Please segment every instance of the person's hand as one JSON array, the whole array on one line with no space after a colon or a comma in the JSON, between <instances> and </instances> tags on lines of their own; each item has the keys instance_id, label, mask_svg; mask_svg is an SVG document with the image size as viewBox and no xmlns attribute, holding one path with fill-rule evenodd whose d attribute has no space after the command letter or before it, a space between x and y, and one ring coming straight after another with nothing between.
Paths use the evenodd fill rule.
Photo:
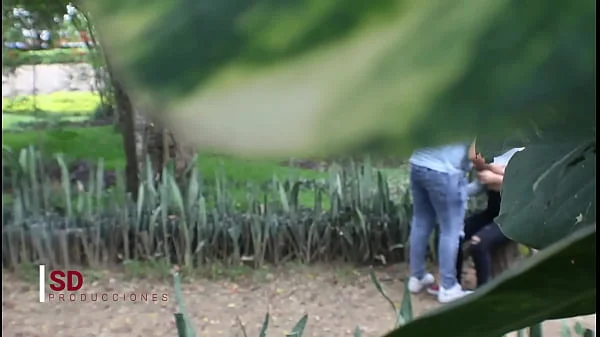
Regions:
<instances>
[{"instance_id":1,"label":"person's hand","mask_svg":"<svg viewBox=\"0 0 600 337\"><path fill-rule=\"evenodd\" d=\"M493 172L487 169L478 172L477 175L478 180L483 184L486 185L490 184L497 183L497 175Z\"/></svg>"},{"instance_id":2,"label":"person's hand","mask_svg":"<svg viewBox=\"0 0 600 337\"><path fill-rule=\"evenodd\" d=\"M484 157L480 154L476 154L474 158L472 160L473 166L474 166L476 170L480 171L485 170L486 166L487 165Z\"/></svg>"},{"instance_id":3,"label":"person's hand","mask_svg":"<svg viewBox=\"0 0 600 337\"><path fill-rule=\"evenodd\" d=\"M492 163L487 166L487 168L495 174L504 175L505 169L505 165L495 164Z\"/></svg>"}]
</instances>

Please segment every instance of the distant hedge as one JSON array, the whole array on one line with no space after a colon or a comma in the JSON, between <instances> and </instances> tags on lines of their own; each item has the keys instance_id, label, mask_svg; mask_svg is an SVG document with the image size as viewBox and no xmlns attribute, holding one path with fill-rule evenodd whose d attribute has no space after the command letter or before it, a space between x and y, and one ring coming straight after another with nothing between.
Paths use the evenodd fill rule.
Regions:
<instances>
[{"instance_id":1,"label":"distant hedge","mask_svg":"<svg viewBox=\"0 0 600 337\"><path fill-rule=\"evenodd\" d=\"M72 63L89 62L89 51L84 48L58 48L56 49L27 51L19 50L9 50L4 52L4 58L3 67L16 67L24 65L51 64Z\"/></svg>"}]
</instances>

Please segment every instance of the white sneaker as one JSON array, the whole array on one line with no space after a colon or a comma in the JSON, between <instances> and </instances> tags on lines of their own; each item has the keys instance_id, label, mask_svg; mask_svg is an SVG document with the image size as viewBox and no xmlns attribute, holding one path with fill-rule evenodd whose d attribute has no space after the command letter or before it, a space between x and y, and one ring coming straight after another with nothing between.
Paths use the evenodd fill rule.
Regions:
<instances>
[{"instance_id":1,"label":"white sneaker","mask_svg":"<svg viewBox=\"0 0 600 337\"><path fill-rule=\"evenodd\" d=\"M458 283L450 289L446 289L441 286L439 287L438 300L441 303L448 303L463 297L472 293L472 291L463 290L460 284Z\"/></svg>"},{"instance_id":2,"label":"white sneaker","mask_svg":"<svg viewBox=\"0 0 600 337\"><path fill-rule=\"evenodd\" d=\"M427 273L420 279L419 279L415 277L410 277L408 283L408 288L410 292L414 294L419 293L424 290L424 289L429 287L435 283L435 279L433 275L429 273Z\"/></svg>"}]
</instances>

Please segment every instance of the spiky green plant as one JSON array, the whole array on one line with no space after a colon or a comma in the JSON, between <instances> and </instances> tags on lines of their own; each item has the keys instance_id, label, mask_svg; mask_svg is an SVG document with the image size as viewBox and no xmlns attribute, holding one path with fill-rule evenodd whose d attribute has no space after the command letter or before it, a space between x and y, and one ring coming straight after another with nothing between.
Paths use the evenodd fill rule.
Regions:
<instances>
[{"instance_id":1,"label":"spiky green plant","mask_svg":"<svg viewBox=\"0 0 600 337\"><path fill-rule=\"evenodd\" d=\"M273 177L272 181L262 184L248 184L245 209L239 209L228 188L231 184L223 174L216 174L211 188L196 166L190 167L183 181L176 181L171 166L167 165L158 182L149 164L142 171L137 200L133 201L126 192L123 173L116 171L115 184L108 186L105 180L106 171L102 160L92 166L87 178L80 181L69 169L70 163L60 154L46 161L37 150L31 147L14 154L7 149L3 153L8 171L4 180L10 181L10 210L3 210L3 236L9 247L4 257L8 265L17 265L19 260L40 261L53 266L75 264L99 265L117 260L146 259L162 259L187 268L203 265L217 261L229 264L249 263L257 267L266 262L278 263L284 260L295 259L308 263L316 261L341 260L364 263L380 260L391 262L405 260L405 250L409 227L410 207L406 198L400 198L401 205L391 201L386 177L365 160L363 165L333 166L328 181L309 181L293 178ZM314 203L309 207L299 198L307 193L314 193ZM48 167L54 168L52 175Z\"/></svg>"},{"instance_id":2,"label":"spiky green plant","mask_svg":"<svg viewBox=\"0 0 600 337\"><path fill-rule=\"evenodd\" d=\"M67 159L58 153L53 159L55 175L48 173L47 163L38 151L31 146L16 153L3 147L4 166L11 168L3 181L3 188L10 187L10 200L3 194L3 217L3 264L17 268L21 263L44 263L54 267L85 263L94 267L120 260L143 259L162 260L188 269L217 261L229 264L250 263L257 267L265 263L294 259L307 262L343 259L348 261L371 263L381 256L388 262L405 259L411 209L407 188L397 199L398 203L392 203L387 180L382 172L375 170L366 159L363 165L332 166L328 181L306 181L298 179L275 177L268 183L248 188L246 210L237 208L228 188L229 183L222 173L216 175L212 189L207 189L205 181L196 167L190 167L185 182L176 181L171 167L167 166L160 180L156 181L150 165L144 168L137 201L133 201L125 191L124 175L117 171L115 185L106 186L104 165L101 159L93 168L86 182L73 179ZM371 274L374 285L392 305L397 317L397 325L407 324L413 319L410 298L406 290L399 309L387 296L375 276ZM181 305L176 317L181 336L195 336L182 302L180 285L176 274L176 297ZM314 192L314 206L305 207L299 198L302 189ZM290 336L301 336L307 321L306 315L296 325ZM575 335L588 336L593 332L575 326ZM541 335L541 329L537 325L530 328L530 334ZM263 326L265 335L269 320L267 314ZM567 328L562 336L572 336ZM358 327L354 336L362 335Z\"/></svg>"}]
</instances>

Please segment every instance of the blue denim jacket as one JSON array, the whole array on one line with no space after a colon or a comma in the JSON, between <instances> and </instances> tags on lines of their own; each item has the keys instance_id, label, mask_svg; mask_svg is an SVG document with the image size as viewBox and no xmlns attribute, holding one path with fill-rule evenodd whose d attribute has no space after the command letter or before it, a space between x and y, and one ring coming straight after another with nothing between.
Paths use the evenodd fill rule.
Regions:
<instances>
[{"instance_id":1,"label":"blue denim jacket","mask_svg":"<svg viewBox=\"0 0 600 337\"><path fill-rule=\"evenodd\" d=\"M468 149L471 144L458 143L432 148L425 148L417 150L413 153L409 160L410 164L417 166L424 167L436 171L444 173L467 173L471 168L471 163L468 158Z\"/></svg>"},{"instance_id":2,"label":"blue denim jacket","mask_svg":"<svg viewBox=\"0 0 600 337\"><path fill-rule=\"evenodd\" d=\"M458 143L432 148L424 148L415 151L409 160L410 164L431 169L439 172L452 174L459 173L465 174L472 169L472 164L468 158L468 149L471 144L465 143ZM466 187L467 191L467 195L472 196L479 193L483 190L482 186L476 181L469 183Z\"/></svg>"}]
</instances>

